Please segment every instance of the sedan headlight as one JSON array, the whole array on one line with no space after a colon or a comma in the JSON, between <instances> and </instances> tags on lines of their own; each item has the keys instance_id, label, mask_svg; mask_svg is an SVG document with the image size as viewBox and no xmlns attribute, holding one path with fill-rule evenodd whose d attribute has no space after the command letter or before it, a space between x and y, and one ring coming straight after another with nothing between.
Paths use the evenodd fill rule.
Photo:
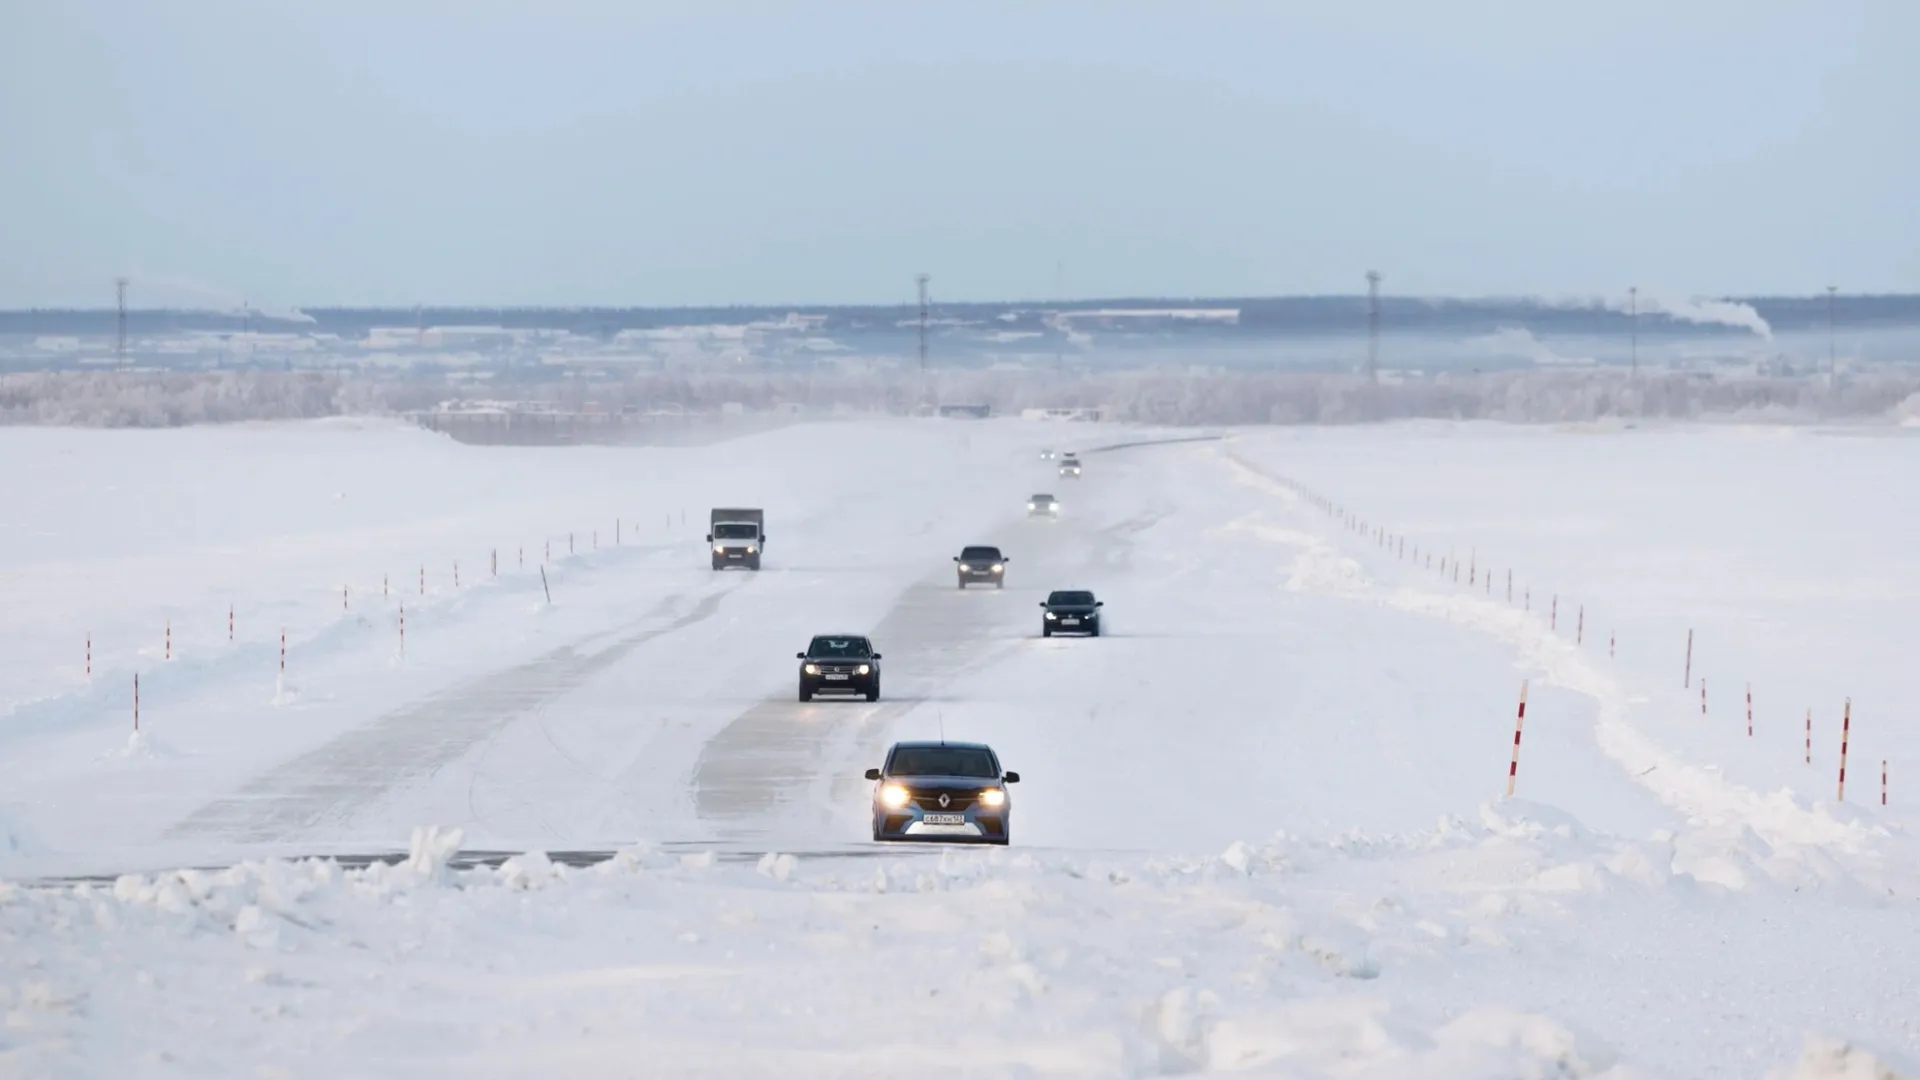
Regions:
<instances>
[{"instance_id":1,"label":"sedan headlight","mask_svg":"<svg viewBox=\"0 0 1920 1080\"><path fill-rule=\"evenodd\" d=\"M1004 565L996 563L991 566L991 570L996 573L1004 571Z\"/></svg>"},{"instance_id":2,"label":"sedan headlight","mask_svg":"<svg viewBox=\"0 0 1920 1080\"><path fill-rule=\"evenodd\" d=\"M806 674L811 675L818 675L822 672L818 664L812 663L806 663L803 669Z\"/></svg>"},{"instance_id":3,"label":"sedan headlight","mask_svg":"<svg viewBox=\"0 0 1920 1080\"><path fill-rule=\"evenodd\" d=\"M963 563L959 565L959 570L962 572L970 572L972 568L969 564Z\"/></svg>"},{"instance_id":4,"label":"sedan headlight","mask_svg":"<svg viewBox=\"0 0 1920 1080\"><path fill-rule=\"evenodd\" d=\"M982 806L994 808L1003 806L1006 801L1006 794L1004 790L999 788L991 788L980 791L979 801Z\"/></svg>"},{"instance_id":5,"label":"sedan headlight","mask_svg":"<svg viewBox=\"0 0 1920 1080\"><path fill-rule=\"evenodd\" d=\"M1045 613L1045 618L1048 620L1058 619L1056 613L1049 611Z\"/></svg>"},{"instance_id":6,"label":"sedan headlight","mask_svg":"<svg viewBox=\"0 0 1920 1080\"><path fill-rule=\"evenodd\" d=\"M910 798L910 791L905 787L896 783L886 783L880 790L880 800L884 806L893 809L904 807Z\"/></svg>"},{"instance_id":7,"label":"sedan headlight","mask_svg":"<svg viewBox=\"0 0 1920 1080\"><path fill-rule=\"evenodd\" d=\"M856 674L864 676L870 674L871 670L870 665L862 664L856 668Z\"/></svg>"}]
</instances>

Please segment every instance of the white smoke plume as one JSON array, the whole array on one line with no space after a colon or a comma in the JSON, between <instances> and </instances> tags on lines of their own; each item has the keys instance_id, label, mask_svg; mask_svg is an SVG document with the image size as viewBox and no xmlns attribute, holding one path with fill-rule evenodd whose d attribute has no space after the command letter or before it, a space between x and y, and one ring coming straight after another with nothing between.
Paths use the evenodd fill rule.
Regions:
<instances>
[{"instance_id":1,"label":"white smoke plume","mask_svg":"<svg viewBox=\"0 0 1920 1080\"><path fill-rule=\"evenodd\" d=\"M1636 300L1625 295L1590 297L1542 297L1537 301L1545 306L1563 308L1596 307L1625 314L1637 309L1641 314L1660 315L1676 320L1703 325L1721 325L1748 330L1759 337L1770 340L1774 337L1771 327L1752 305L1735 301L1698 298L1681 299L1642 290Z\"/></svg>"},{"instance_id":2,"label":"white smoke plume","mask_svg":"<svg viewBox=\"0 0 1920 1080\"><path fill-rule=\"evenodd\" d=\"M241 293L186 277L147 274L137 270L129 275L131 288L135 291L129 302L141 307L212 311L225 314L243 314L249 311L264 318L299 323L315 323L315 319L296 308L282 307L250 300Z\"/></svg>"}]
</instances>

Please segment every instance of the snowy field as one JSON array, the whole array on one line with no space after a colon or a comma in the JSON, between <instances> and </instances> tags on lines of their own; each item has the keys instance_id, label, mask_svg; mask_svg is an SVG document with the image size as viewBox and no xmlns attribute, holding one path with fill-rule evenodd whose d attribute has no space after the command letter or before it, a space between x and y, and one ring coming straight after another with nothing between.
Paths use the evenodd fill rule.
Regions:
<instances>
[{"instance_id":1,"label":"snowy field","mask_svg":"<svg viewBox=\"0 0 1920 1080\"><path fill-rule=\"evenodd\" d=\"M803 425L699 449L475 448L388 424L326 423L145 432L2 431L1 505L0 878L0 1074L43 1076L893 1076L1646 1077L1920 1077L1919 676L1909 662L1920 559L1911 549L1920 467L1914 436L1723 428L1601 431L1456 425L1254 430L1220 440L1097 448L1195 433L1010 422L895 421ZM989 740L1020 773L1010 849L945 850L867 842L865 769L893 738ZM869 631L886 655L886 697L877 704L793 701L793 654L813 631ZM715 575L700 538L710 505L767 508L766 570ZM1112 621L1102 639L1040 639L1036 601L1051 588L1094 588ZM1006 590L955 590L950 557L967 542L998 543L1012 555ZM1087 452L1084 479L1058 479L1036 451L1065 444ZM1530 686L1515 798L1505 797L1521 680ZM1847 798L1836 799L1841 708L1852 700ZM1022 504L1036 490L1062 498L1060 522L1027 521ZM478 852L529 853L476 867Z\"/></svg>"}]
</instances>

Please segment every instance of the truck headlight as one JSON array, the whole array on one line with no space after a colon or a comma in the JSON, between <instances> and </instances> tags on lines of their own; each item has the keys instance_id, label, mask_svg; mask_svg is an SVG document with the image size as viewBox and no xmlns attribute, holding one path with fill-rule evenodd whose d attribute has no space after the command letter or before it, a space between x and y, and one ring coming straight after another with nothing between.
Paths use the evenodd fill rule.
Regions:
<instances>
[{"instance_id":1,"label":"truck headlight","mask_svg":"<svg viewBox=\"0 0 1920 1080\"><path fill-rule=\"evenodd\" d=\"M713 552L716 554L724 554L724 546L716 544L713 548Z\"/></svg>"},{"instance_id":2,"label":"truck headlight","mask_svg":"<svg viewBox=\"0 0 1920 1080\"><path fill-rule=\"evenodd\" d=\"M757 550L756 546L752 545L748 545L745 549L747 554L755 554Z\"/></svg>"},{"instance_id":3,"label":"truck headlight","mask_svg":"<svg viewBox=\"0 0 1920 1080\"><path fill-rule=\"evenodd\" d=\"M982 806L995 808L1003 806L1006 801L1006 794L1004 790L999 788L991 788L982 790L979 796L979 801Z\"/></svg>"},{"instance_id":4,"label":"truck headlight","mask_svg":"<svg viewBox=\"0 0 1920 1080\"><path fill-rule=\"evenodd\" d=\"M902 808L910 800L910 793L906 787L896 783L889 783L882 786L880 793L880 800L884 806L894 809Z\"/></svg>"},{"instance_id":5,"label":"truck headlight","mask_svg":"<svg viewBox=\"0 0 1920 1080\"><path fill-rule=\"evenodd\" d=\"M803 669L806 674L811 675L819 675L821 672L820 667L814 663L806 663Z\"/></svg>"}]
</instances>

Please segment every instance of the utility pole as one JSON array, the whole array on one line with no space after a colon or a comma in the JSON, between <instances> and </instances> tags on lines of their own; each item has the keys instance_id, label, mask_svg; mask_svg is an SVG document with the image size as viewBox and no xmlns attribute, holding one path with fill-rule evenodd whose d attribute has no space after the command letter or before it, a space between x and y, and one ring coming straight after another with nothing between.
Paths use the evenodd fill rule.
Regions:
<instances>
[{"instance_id":1,"label":"utility pole","mask_svg":"<svg viewBox=\"0 0 1920 1080\"><path fill-rule=\"evenodd\" d=\"M1631 338L1630 367L1630 377L1637 377L1637 349L1638 339L1637 300L1637 285L1629 288L1630 306Z\"/></svg>"},{"instance_id":2,"label":"utility pole","mask_svg":"<svg viewBox=\"0 0 1920 1080\"><path fill-rule=\"evenodd\" d=\"M117 319L116 362L121 365L125 363L127 316L126 298L129 281L126 277L115 278L117 301Z\"/></svg>"},{"instance_id":3,"label":"utility pole","mask_svg":"<svg viewBox=\"0 0 1920 1080\"><path fill-rule=\"evenodd\" d=\"M1381 279L1381 273L1370 269L1365 275L1368 282L1369 310L1369 331L1367 365L1366 370L1369 381L1377 382L1377 369L1380 316L1379 303L1379 286Z\"/></svg>"},{"instance_id":4,"label":"utility pole","mask_svg":"<svg viewBox=\"0 0 1920 1080\"><path fill-rule=\"evenodd\" d=\"M1837 357L1835 341L1835 318L1836 286L1831 285L1827 287L1828 298L1829 346L1829 386L1831 392L1837 385Z\"/></svg>"},{"instance_id":5,"label":"utility pole","mask_svg":"<svg viewBox=\"0 0 1920 1080\"><path fill-rule=\"evenodd\" d=\"M928 287L930 276L924 272L916 275L916 280L918 295L918 351L920 367L923 373L927 367L928 349L929 310Z\"/></svg>"}]
</instances>

